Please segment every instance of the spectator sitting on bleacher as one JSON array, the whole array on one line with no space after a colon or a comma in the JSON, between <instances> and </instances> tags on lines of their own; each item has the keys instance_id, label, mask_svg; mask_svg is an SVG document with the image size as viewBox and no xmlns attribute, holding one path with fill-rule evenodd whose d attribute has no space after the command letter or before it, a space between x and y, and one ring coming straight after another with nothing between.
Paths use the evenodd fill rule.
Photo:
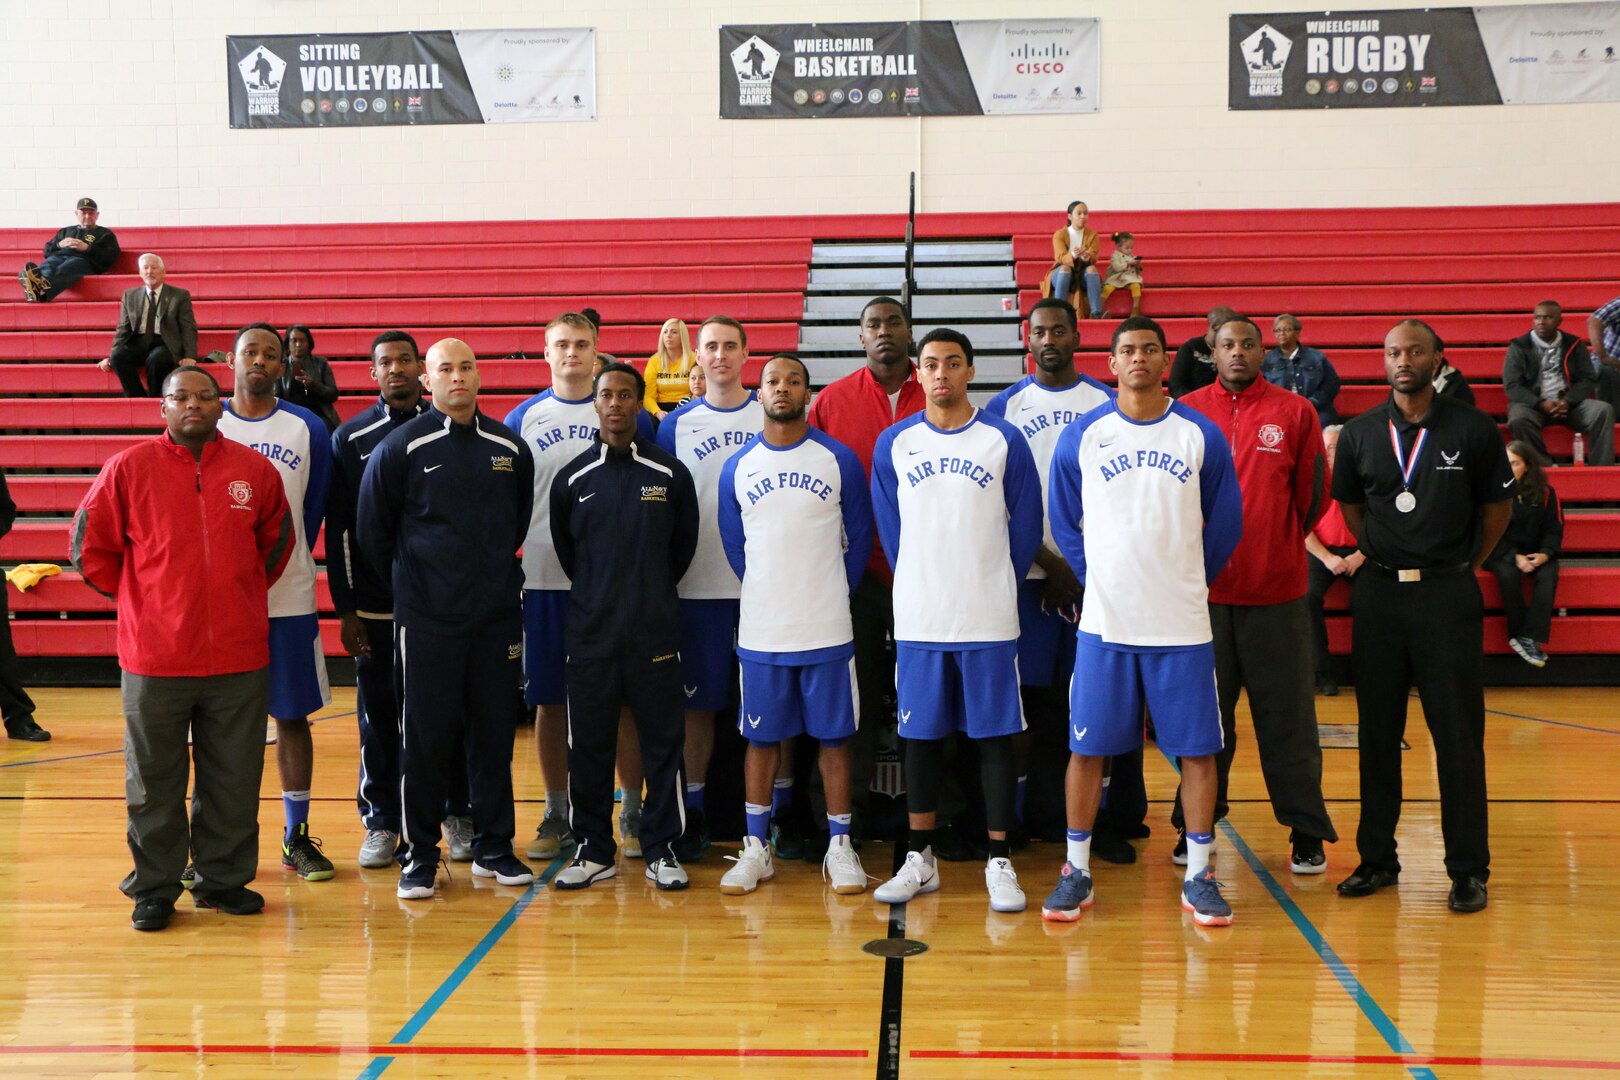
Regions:
<instances>
[{"instance_id":1,"label":"spectator sitting on bleacher","mask_svg":"<svg viewBox=\"0 0 1620 1080\"><path fill-rule=\"evenodd\" d=\"M1212 357L1217 331L1220 325L1237 315L1233 308L1219 305L1208 313L1206 334L1186 341L1178 349L1168 377L1168 389L1171 397L1177 398L1216 381L1217 373Z\"/></svg>"},{"instance_id":2,"label":"spectator sitting on bleacher","mask_svg":"<svg viewBox=\"0 0 1620 1080\"><path fill-rule=\"evenodd\" d=\"M664 323L660 330L657 350L648 359L644 374L646 386L644 405L646 411L654 420L660 420L682 403L687 393L690 373L697 369L696 356L691 347L689 330L685 322L677 318L670 318Z\"/></svg>"},{"instance_id":3,"label":"spectator sitting on bleacher","mask_svg":"<svg viewBox=\"0 0 1620 1080\"><path fill-rule=\"evenodd\" d=\"M1540 644L1548 641L1559 573L1559 560L1564 526L1559 500L1545 473L1541 456L1529 443L1516 440L1507 446L1507 455L1517 481L1517 494L1512 505L1512 517L1505 533L1483 566L1497 577L1507 624L1508 644L1518 656L1539 669L1548 659ZM1531 581L1531 599L1527 608L1524 596L1524 578Z\"/></svg>"},{"instance_id":4,"label":"spectator sitting on bleacher","mask_svg":"<svg viewBox=\"0 0 1620 1080\"><path fill-rule=\"evenodd\" d=\"M1328 358L1321 351L1298 343L1302 325L1296 316L1286 313L1277 316L1273 323L1277 345L1265 353L1261 374L1270 383L1305 397L1315 409L1322 428L1339 423L1340 417L1335 408L1334 401L1340 387L1340 379Z\"/></svg>"},{"instance_id":5,"label":"spectator sitting on bleacher","mask_svg":"<svg viewBox=\"0 0 1620 1080\"><path fill-rule=\"evenodd\" d=\"M27 263L18 276L27 301L48 302L87 275L106 273L121 255L117 239L112 231L96 224L99 214L98 206L92 198L80 198L76 206L78 224L61 228L43 248L43 264Z\"/></svg>"},{"instance_id":6,"label":"spectator sitting on bleacher","mask_svg":"<svg viewBox=\"0 0 1620 1080\"><path fill-rule=\"evenodd\" d=\"M1305 539L1306 550L1313 558L1307 561L1308 575L1308 600L1313 632L1315 682L1318 692L1325 696L1336 696L1339 689L1333 677L1323 607L1325 595L1337 578L1353 578L1365 561L1365 555L1358 550L1355 538L1344 520L1342 509L1337 500L1331 500L1323 516ZM1335 464L1336 450L1342 426L1337 424L1323 428L1324 457L1330 473Z\"/></svg>"},{"instance_id":7,"label":"spectator sitting on bleacher","mask_svg":"<svg viewBox=\"0 0 1620 1080\"><path fill-rule=\"evenodd\" d=\"M1131 316L1141 315L1142 278L1141 274L1142 260L1134 254L1134 235L1123 231L1112 234L1111 238L1116 246L1111 256L1108 274L1103 286L1098 312L1105 306L1112 293L1121 287L1128 288L1132 298Z\"/></svg>"},{"instance_id":8,"label":"spectator sitting on bleacher","mask_svg":"<svg viewBox=\"0 0 1620 1080\"><path fill-rule=\"evenodd\" d=\"M98 363L101 370L116 371L125 397L160 397L164 381L174 368L197 363L197 327L189 291L165 283L165 264L160 256L148 252L139 257L138 265L143 285L127 290L122 297L120 315L109 356ZM144 388L141 379L141 372L147 374Z\"/></svg>"},{"instance_id":9,"label":"spectator sitting on bleacher","mask_svg":"<svg viewBox=\"0 0 1620 1080\"><path fill-rule=\"evenodd\" d=\"M602 321L599 311L592 307L582 307L580 312L592 325L596 331L598 342L600 340ZM613 355L597 350L597 362L595 371L599 371L602 365L612 362L617 362L617 358Z\"/></svg>"},{"instance_id":10,"label":"spectator sitting on bleacher","mask_svg":"<svg viewBox=\"0 0 1620 1080\"><path fill-rule=\"evenodd\" d=\"M287 363L275 387L277 397L310 410L322 419L329 431L335 431L340 422L335 406L339 391L330 363L324 358L314 355L313 333L306 325L294 324L284 332L283 345Z\"/></svg>"},{"instance_id":11,"label":"spectator sitting on bleacher","mask_svg":"<svg viewBox=\"0 0 1620 1080\"><path fill-rule=\"evenodd\" d=\"M704 397L707 391L707 381L705 372L701 367L694 364L687 376L687 395L677 404L684 405L693 400Z\"/></svg>"},{"instance_id":12,"label":"spectator sitting on bleacher","mask_svg":"<svg viewBox=\"0 0 1620 1080\"><path fill-rule=\"evenodd\" d=\"M1533 329L1510 343L1505 359L1503 379L1509 401L1507 421L1512 438L1526 442L1543 458L1547 453L1541 430L1548 423L1564 424L1585 435L1587 464L1610 465L1614 463L1613 430L1616 416L1612 406L1591 396L1596 388L1596 369L1585 345L1577 336L1558 330L1562 313L1558 303L1548 300L1535 305Z\"/></svg>"},{"instance_id":13,"label":"spectator sitting on bleacher","mask_svg":"<svg viewBox=\"0 0 1620 1080\"><path fill-rule=\"evenodd\" d=\"M1101 281L1095 266L1098 254L1098 233L1085 225L1089 212L1086 202L1076 200L1068 205L1068 223L1053 234L1054 263L1041 283L1041 296L1068 300L1077 312L1088 313L1090 318L1101 318ZM1082 292L1088 303L1082 307Z\"/></svg>"},{"instance_id":14,"label":"spectator sitting on bleacher","mask_svg":"<svg viewBox=\"0 0 1620 1080\"><path fill-rule=\"evenodd\" d=\"M1450 364L1445 355L1445 344L1438 334L1434 334L1435 348L1439 364L1432 383L1437 396L1446 397L1477 407L1475 395L1465 376L1456 368Z\"/></svg>"},{"instance_id":15,"label":"spectator sitting on bleacher","mask_svg":"<svg viewBox=\"0 0 1620 1080\"><path fill-rule=\"evenodd\" d=\"M1597 370L1598 396L1620 415L1620 297L1616 297L1596 310L1588 319L1588 332L1592 357Z\"/></svg>"}]
</instances>

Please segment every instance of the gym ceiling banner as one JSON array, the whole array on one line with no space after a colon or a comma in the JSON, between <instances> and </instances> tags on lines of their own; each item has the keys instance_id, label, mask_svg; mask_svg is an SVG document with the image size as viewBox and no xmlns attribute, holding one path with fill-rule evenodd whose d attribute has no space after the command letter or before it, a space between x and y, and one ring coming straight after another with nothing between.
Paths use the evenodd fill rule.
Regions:
<instances>
[{"instance_id":1,"label":"gym ceiling banner","mask_svg":"<svg viewBox=\"0 0 1620 1080\"><path fill-rule=\"evenodd\" d=\"M1078 113L1098 112L1099 28L1097 19L1010 20L746 25L720 27L720 116L727 119Z\"/></svg>"},{"instance_id":2,"label":"gym ceiling banner","mask_svg":"<svg viewBox=\"0 0 1620 1080\"><path fill-rule=\"evenodd\" d=\"M576 121L593 120L596 114L594 28L287 35L227 37L230 126L236 128L333 127Z\"/></svg>"},{"instance_id":3,"label":"gym ceiling banner","mask_svg":"<svg viewBox=\"0 0 1620 1080\"><path fill-rule=\"evenodd\" d=\"M1229 108L1233 110L1402 107L1620 101L1620 2L1507 6L1231 15L1229 23Z\"/></svg>"}]
</instances>

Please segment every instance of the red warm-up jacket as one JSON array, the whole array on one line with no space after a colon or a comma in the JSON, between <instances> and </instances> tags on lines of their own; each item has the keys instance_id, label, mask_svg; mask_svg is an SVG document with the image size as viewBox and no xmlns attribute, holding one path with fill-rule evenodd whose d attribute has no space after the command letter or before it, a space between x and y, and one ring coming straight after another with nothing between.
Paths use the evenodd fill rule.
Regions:
<instances>
[{"instance_id":1,"label":"red warm-up jacket","mask_svg":"<svg viewBox=\"0 0 1620 1080\"><path fill-rule=\"evenodd\" d=\"M1258 378L1240 394L1227 391L1217 382L1185 395L1180 401L1202 413L1220 428L1230 444L1243 502L1243 537L1225 567L1209 588L1209 602L1232 605L1271 605L1297 600L1307 592L1307 554L1303 539L1325 512L1329 501L1330 479L1317 412L1307 399Z\"/></svg>"},{"instance_id":2,"label":"red warm-up jacket","mask_svg":"<svg viewBox=\"0 0 1620 1080\"><path fill-rule=\"evenodd\" d=\"M249 447L217 437L205 446L200 462L165 433L109 458L76 514L71 527L71 559L88 584L116 601L119 663L126 672L149 677L208 676L257 670L268 663L268 590L284 570L294 546L294 526L279 475L270 461Z\"/></svg>"}]
</instances>

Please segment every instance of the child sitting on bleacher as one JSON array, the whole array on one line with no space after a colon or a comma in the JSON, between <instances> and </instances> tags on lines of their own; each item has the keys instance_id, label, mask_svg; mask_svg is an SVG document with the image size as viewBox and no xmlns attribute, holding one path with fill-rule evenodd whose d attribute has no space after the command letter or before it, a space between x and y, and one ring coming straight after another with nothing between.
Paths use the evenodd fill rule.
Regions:
<instances>
[{"instance_id":1,"label":"child sitting on bleacher","mask_svg":"<svg viewBox=\"0 0 1620 1080\"><path fill-rule=\"evenodd\" d=\"M1108 273L1101 293L1101 306L1105 307L1112 293L1122 287L1128 287L1132 298L1131 316L1141 315L1141 296L1142 292L1141 259L1134 256L1134 236L1129 232L1122 231L1112 234L1112 239L1116 246L1111 258Z\"/></svg>"}]
</instances>

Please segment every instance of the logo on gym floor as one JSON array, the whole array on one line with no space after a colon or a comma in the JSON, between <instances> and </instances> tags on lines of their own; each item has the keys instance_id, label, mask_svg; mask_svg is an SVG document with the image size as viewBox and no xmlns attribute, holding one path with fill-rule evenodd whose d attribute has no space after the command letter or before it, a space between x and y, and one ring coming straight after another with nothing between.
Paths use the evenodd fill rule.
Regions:
<instances>
[{"instance_id":1,"label":"logo on gym floor","mask_svg":"<svg viewBox=\"0 0 1620 1080\"><path fill-rule=\"evenodd\" d=\"M250 502L253 492L250 484L243 480L235 480L228 486L227 491L236 504L244 507Z\"/></svg>"},{"instance_id":2,"label":"logo on gym floor","mask_svg":"<svg viewBox=\"0 0 1620 1080\"><path fill-rule=\"evenodd\" d=\"M739 105L769 107L772 102L772 82L780 55L778 51L755 34L731 51L730 56L739 84Z\"/></svg>"},{"instance_id":3,"label":"logo on gym floor","mask_svg":"<svg viewBox=\"0 0 1620 1080\"><path fill-rule=\"evenodd\" d=\"M287 63L261 44L237 64L248 98L248 116L274 116L280 113L280 91Z\"/></svg>"}]
</instances>

